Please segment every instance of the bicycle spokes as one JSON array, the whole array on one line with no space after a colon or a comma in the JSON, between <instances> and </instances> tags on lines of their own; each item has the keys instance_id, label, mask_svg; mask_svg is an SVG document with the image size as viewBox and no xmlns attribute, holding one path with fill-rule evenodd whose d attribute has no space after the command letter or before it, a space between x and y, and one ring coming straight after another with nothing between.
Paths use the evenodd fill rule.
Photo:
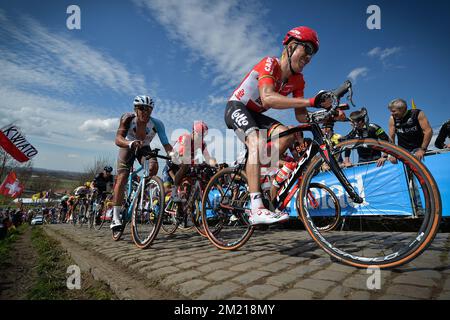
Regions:
<instances>
[{"instance_id":1,"label":"bicycle spokes","mask_svg":"<svg viewBox=\"0 0 450 320\"><path fill-rule=\"evenodd\" d=\"M235 172L230 168L223 170L214 176L210 181L204 193L202 200L202 221L209 239L218 247L224 249L235 249L243 245L249 238L254 230L250 225L248 219L247 209L249 209L250 201L245 175Z\"/></svg>"},{"instance_id":2,"label":"bicycle spokes","mask_svg":"<svg viewBox=\"0 0 450 320\"><path fill-rule=\"evenodd\" d=\"M349 141L335 151L334 155L337 159L346 157L350 165L342 171L355 190L364 201L360 203L354 203L337 180L335 176L321 158L316 158L304 174L303 189L300 196L304 198L301 210L311 235L327 252L348 263L361 266L372 265L392 266L404 263L423 251L425 238L434 238L440 203L435 196L433 185L425 167L407 153L394 146L367 138L363 143L359 141ZM336 196L341 209L339 223L332 229L323 229L323 221L332 220L336 201L322 190L313 190L314 197L320 206L311 205L311 193L306 190L318 183L328 186ZM385 154L390 154L390 160L396 159L396 164L378 159Z\"/></svg>"}]
</instances>

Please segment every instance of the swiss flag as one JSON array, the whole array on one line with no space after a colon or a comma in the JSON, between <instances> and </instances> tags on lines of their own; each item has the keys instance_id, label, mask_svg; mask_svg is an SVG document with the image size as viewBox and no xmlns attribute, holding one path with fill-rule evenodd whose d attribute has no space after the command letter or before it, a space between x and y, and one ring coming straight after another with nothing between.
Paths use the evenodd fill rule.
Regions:
<instances>
[{"instance_id":1,"label":"swiss flag","mask_svg":"<svg viewBox=\"0 0 450 320\"><path fill-rule=\"evenodd\" d=\"M0 187L0 194L14 198L18 197L23 191L24 190L24 186L20 183L16 176L15 172L11 171L4 181Z\"/></svg>"}]
</instances>

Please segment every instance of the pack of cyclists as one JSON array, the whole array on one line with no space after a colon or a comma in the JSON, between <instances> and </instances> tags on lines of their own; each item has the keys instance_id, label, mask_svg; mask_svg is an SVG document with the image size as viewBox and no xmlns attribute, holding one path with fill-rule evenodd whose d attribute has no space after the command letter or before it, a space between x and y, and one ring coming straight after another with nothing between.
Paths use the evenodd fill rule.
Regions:
<instances>
[{"instance_id":1,"label":"pack of cyclists","mask_svg":"<svg viewBox=\"0 0 450 320\"><path fill-rule=\"evenodd\" d=\"M249 222L253 225L278 223L289 220L289 213L270 209L265 207L261 193L261 167L267 166L260 158L259 147L264 146L270 150L271 159L276 158L279 171L273 176L270 193L274 196L281 184L294 168L302 149L305 150L305 140L302 134L286 135L267 145L266 140L286 132L290 127L264 114L269 110L293 109L295 119L301 123L307 122L307 108L320 108L329 110L334 102L322 90L314 96L308 98L303 95L306 83L303 73L304 68L310 63L319 50L320 44L317 32L306 26L299 26L288 31L282 42L283 47L280 57L267 56L260 60L248 73L231 94L227 102L224 115L224 121L227 128L232 129L240 140L246 145L248 156L245 169L250 197ZM218 166L217 162L209 153L204 140L208 132L208 125L201 120L193 123L191 132L181 135L172 146L167 136L163 122L153 116L155 102L150 96L140 95L134 98L133 104L134 112L126 113L121 116L114 143L118 146L117 175L114 180L111 167L105 167L103 172L96 175L91 184L87 184L76 189L75 196L68 199L68 215L75 203L75 199L84 193L92 194L96 189L96 196L104 201L107 194L106 186L114 183L112 197L113 204L111 229L121 227L121 209L124 202L125 186L136 159L141 164L146 151L150 150L153 139L157 136L170 159L162 170L165 189L171 193L172 200L176 203L182 201L178 193L179 185L191 166L196 165L195 155L199 150L206 163L212 166ZM367 110L363 108L350 114L348 118L340 109L329 122L324 122L322 126L323 134L335 145L344 140L356 138L370 138L388 141L392 140L379 125L369 122ZM361 146L357 150L360 162L376 161L380 167L388 158L381 151L376 153ZM350 121L354 128L344 137L334 133L333 127L334 121ZM345 152L338 160L343 167L351 166L349 153ZM150 175L156 175L158 171L158 162L154 157L150 162ZM400 128L400 119L393 114L396 126Z\"/></svg>"}]
</instances>

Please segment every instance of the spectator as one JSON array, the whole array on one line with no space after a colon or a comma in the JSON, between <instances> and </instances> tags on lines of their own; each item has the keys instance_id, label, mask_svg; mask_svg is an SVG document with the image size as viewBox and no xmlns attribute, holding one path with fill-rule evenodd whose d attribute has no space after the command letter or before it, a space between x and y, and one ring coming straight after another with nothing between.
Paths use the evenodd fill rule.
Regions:
<instances>
[{"instance_id":1,"label":"spectator","mask_svg":"<svg viewBox=\"0 0 450 320\"><path fill-rule=\"evenodd\" d=\"M389 122L389 135L392 142L395 142L395 137L397 134L398 141L398 145L404 148L416 156L421 161L424 157L425 153L432 138L433 132L427 118L422 110L418 109L413 109L407 110L407 104L405 100L401 99L395 99L389 103L388 107L391 113L391 116Z\"/></svg>"},{"instance_id":2,"label":"spectator","mask_svg":"<svg viewBox=\"0 0 450 320\"><path fill-rule=\"evenodd\" d=\"M370 123L367 111L364 107L363 109L352 112L349 116L353 129L341 140L355 139L353 138L362 139L370 138L372 139L389 141L389 137L381 127L374 123ZM382 165L386 159L386 157L382 157L382 152L371 149L362 147L357 147L358 159L358 163L377 161L378 166ZM344 166L348 167L352 165L350 158L351 150L346 150L344 156Z\"/></svg>"},{"instance_id":3,"label":"spectator","mask_svg":"<svg viewBox=\"0 0 450 320\"><path fill-rule=\"evenodd\" d=\"M445 140L448 138L450 138L450 119L444 123L440 129L440 130L435 142L435 147L440 148L438 149L450 148L450 142L449 144L445 144Z\"/></svg>"},{"instance_id":4,"label":"spectator","mask_svg":"<svg viewBox=\"0 0 450 320\"><path fill-rule=\"evenodd\" d=\"M0 211L0 240L4 239L6 237L7 233L7 228L5 219L3 215L3 211Z\"/></svg>"},{"instance_id":5,"label":"spectator","mask_svg":"<svg viewBox=\"0 0 450 320\"><path fill-rule=\"evenodd\" d=\"M21 212L18 210L17 210L12 213L12 218L11 220L13 225L17 228L21 223Z\"/></svg>"},{"instance_id":6,"label":"spectator","mask_svg":"<svg viewBox=\"0 0 450 320\"><path fill-rule=\"evenodd\" d=\"M339 143L342 138L342 136L341 135L334 132L334 121L327 121L322 124L322 132L326 138L330 139L330 140L333 146L335 146ZM343 163L342 155L340 152L337 157L335 157L339 164ZM323 170L329 170L328 165L323 166Z\"/></svg>"},{"instance_id":7,"label":"spectator","mask_svg":"<svg viewBox=\"0 0 450 320\"><path fill-rule=\"evenodd\" d=\"M334 146L338 144L340 139L341 139L341 135L338 134L334 132L334 122L330 121L322 124L322 131L325 136L330 139Z\"/></svg>"}]
</instances>

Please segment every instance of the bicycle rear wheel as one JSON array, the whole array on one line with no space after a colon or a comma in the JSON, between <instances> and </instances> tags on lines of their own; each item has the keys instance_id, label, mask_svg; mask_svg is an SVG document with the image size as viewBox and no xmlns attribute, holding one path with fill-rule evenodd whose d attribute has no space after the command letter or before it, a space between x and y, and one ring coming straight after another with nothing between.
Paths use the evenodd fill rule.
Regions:
<instances>
[{"instance_id":1,"label":"bicycle rear wheel","mask_svg":"<svg viewBox=\"0 0 450 320\"><path fill-rule=\"evenodd\" d=\"M430 245L438 229L442 210L440 194L435 181L426 166L405 150L387 142L370 139L353 139L337 145L333 153L336 158L350 154L352 166L342 170L364 202L358 205L352 201L334 175L325 164L320 155L315 156L305 171L299 193L299 198L302 202L300 212L307 231L320 247L333 257L349 265L364 268L375 266L382 268L391 268L407 263L422 253ZM318 224L316 211L309 208L307 202L307 192L312 184L319 181L327 185L336 193L342 207L340 228L323 232ZM373 160L382 155L389 155L396 164L386 160L382 166L374 162L360 162L359 155L369 155Z\"/></svg>"},{"instance_id":2,"label":"bicycle rear wheel","mask_svg":"<svg viewBox=\"0 0 450 320\"><path fill-rule=\"evenodd\" d=\"M124 225L122 224L121 226L116 228L112 230L112 239L115 241L119 241L121 238L125 229L126 225Z\"/></svg>"},{"instance_id":3,"label":"bicycle rear wheel","mask_svg":"<svg viewBox=\"0 0 450 320\"><path fill-rule=\"evenodd\" d=\"M184 178L180 185L179 193L181 197L185 200L178 205L180 205L181 215L179 218L178 230L179 229L182 231L188 231L194 228L194 223L192 219L193 215L192 212L195 208L194 203L189 203L190 198L193 186L193 181L189 178Z\"/></svg>"},{"instance_id":4,"label":"bicycle rear wheel","mask_svg":"<svg viewBox=\"0 0 450 320\"><path fill-rule=\"evenodd\" d=\"M144 249L151 245L157 235L160 228L163 214L163 209L165 205L165 193L163 184L159 177L154 176L145 183L142 201L141 203L140 194L136 196L134 200L131 221L131 232L133 241L138 248Z\"/></svg>"},{"instance_id":5,"label":"bicycle rear wheel","mask_svg":"<svg viewBox=\"0 0 450 320\"><path fill-rule=\"evenodd\" d=\"M191 214L191 218L194 224L194 226L196 230L201 236L206 237L207 237L206 232L203 225L201 213L202 209L202 195L198 193L195 197L193 207L194 207Z\"/></svg>"},{"instance_id":6,"label":"bicycle rear wheel","mask_svg":"<svg viewBox=\"0 0 450 320\"><path fill-rule=\"evenodd\" d=\"M254 232L254 227L250 225L246 211L250 205L250 199L248 191L247 178L243 172L236 172L235 168L225 168L214 175L209 182L204 192L202 199L202 203L201 218L205 232L208 238L217 248L227 250L235 250L245 244Z\"/></svg>"},{"instance_id":7,"label":"bicycle rear wheel","mask_svg":"<svg viewBox=\"0 0 450 320\"><path fill-rule=\"evenodd\" d=\"M330 188L323 184L319 183L310 183L307 195L307 203L309 212L315 211L310 215L313 216L315 226L321 231L324 232L333 230L337 228L340 222L341 216L341 208L338 197L336 195ZM297 195L296 207L298 216L301 218L300 207L300 189Z\"/></svg>"}]
</instances>

